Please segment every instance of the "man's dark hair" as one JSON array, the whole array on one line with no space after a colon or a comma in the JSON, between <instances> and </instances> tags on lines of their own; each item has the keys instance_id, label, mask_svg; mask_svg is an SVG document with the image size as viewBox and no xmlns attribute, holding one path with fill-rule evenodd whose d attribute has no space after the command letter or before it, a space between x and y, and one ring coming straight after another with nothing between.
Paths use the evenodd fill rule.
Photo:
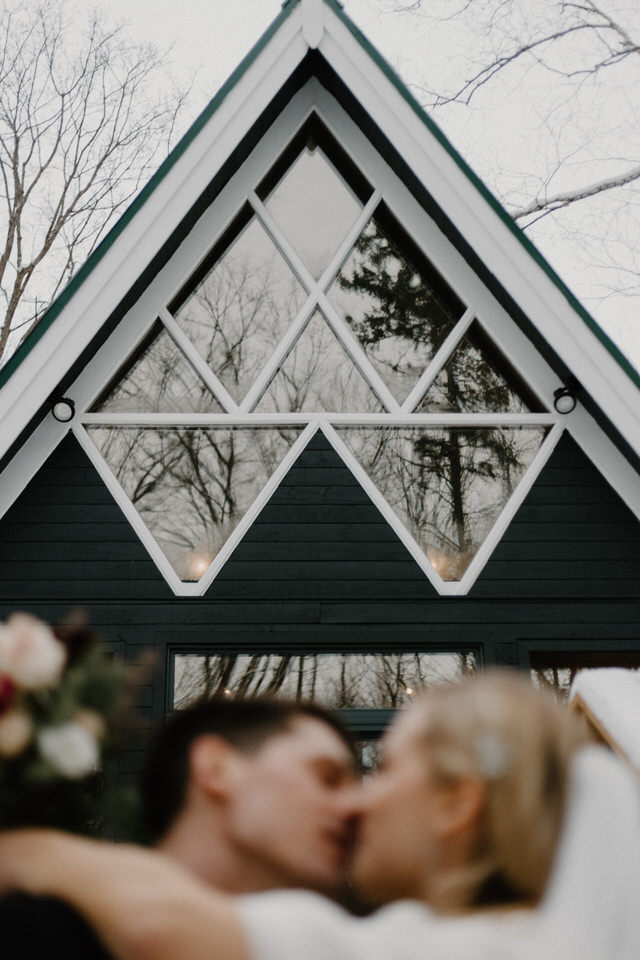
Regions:
<instances>
[{"instance_id":1,"label":"man's dark hair","mask_svg":"<svg viewBox=\"0 0 640 960\"><path fill-rule=\"evenodd\" d=\"M271 737L286 732L296 719L308 717L324 723L333 729L348 747L355 761L356 755L353 740L334 714L317 704L262 697L258 698L238 699L215 697L207 700L201 700L172 714L154 740L144 771L141 790L142 818L148 842L156 842L166 834L184 805L189 777L189 756L191 744L200 736L210 734L217 735L242 752L249 753L255 752Z\"/></svg>"}]
</instances>

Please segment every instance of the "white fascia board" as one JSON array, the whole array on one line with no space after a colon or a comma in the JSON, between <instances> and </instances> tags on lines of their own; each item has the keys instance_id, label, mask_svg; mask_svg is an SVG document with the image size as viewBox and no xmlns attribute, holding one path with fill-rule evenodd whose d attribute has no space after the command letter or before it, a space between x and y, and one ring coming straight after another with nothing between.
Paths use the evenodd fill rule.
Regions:
<instances>
[{"instance_id":1,"label":"white fascia board","mask_svg":"<svg viewBox=\"0 0 640 960\"><path fill-rule=\"evenodd\" d=\"M337 16L327 9L325 14L324 33L318 49L402 156L428 191L506 290L533 321L542 335L585 387L634 449L640 454L640 392L547 274L521 244L445 148L416 116L414 111Z\"/></svg>"},{"instance_id":2,"label":"white fascia board","mask_svg":"<svg viewBox=\"0 0 640 960\"><path fill-rule=\"evenodd\" d=\"M299 12L294 11L270 41L160 183L65 307L0 391L0 457L4 455L65 373L86 347L180 222L307 53L308 47L302 36Z\"/></svg>"}]
</instances>

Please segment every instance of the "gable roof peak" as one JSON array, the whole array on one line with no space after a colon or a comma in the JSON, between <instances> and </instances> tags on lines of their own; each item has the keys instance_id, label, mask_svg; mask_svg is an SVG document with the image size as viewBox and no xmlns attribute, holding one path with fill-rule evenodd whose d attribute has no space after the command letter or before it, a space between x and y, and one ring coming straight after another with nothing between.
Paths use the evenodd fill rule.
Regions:
<instances>
[{"instance_id":1,"label":"gable roof peak","mask_svg":"<svg viewBox=\"0 0 640 960\"><path fill-rule=\"evenodd\" d=\"M284 0L282 7L283 9L300 3L302 18L302 33L305 41L310 49L317 49L321 42L324 34L324 8L327 0ZM339 0L334 0L335 5L342 9L345 5Z\"/></svg>"},{"instance_id":2,"label":"gable roof peak","mask_svg":"<svg viewBox=\"0 0 640 960\"><path fill-rule=\"evenodd\" d=\"M302 24L303 37L311 49L316 49L319 45L322 39L324 32L324 4L323 0L301 0Z\"/></svg>"}]
</instances>

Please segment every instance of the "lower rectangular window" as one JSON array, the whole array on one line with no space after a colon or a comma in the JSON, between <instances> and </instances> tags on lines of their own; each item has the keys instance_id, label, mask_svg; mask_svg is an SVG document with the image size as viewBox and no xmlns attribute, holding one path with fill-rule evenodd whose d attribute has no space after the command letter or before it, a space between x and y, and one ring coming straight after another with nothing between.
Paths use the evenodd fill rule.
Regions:
<instances>
[{"instance_id":1,"label":"lower rectangular window","mask_svg":"<svg viewBox=\"0 0 640 960\"><path fill-rule=\"evenodd\" d=\"M577 673L582 670L606 667L617 667L640 670L640 651L613 651L609 650L595 651L557 651L530 652L530 665L532 681L538 687L553 689L564 701L568 699L571 685Z\"/></svg>"},{"instance_id":2,"label":"lower rectangular window","mask_svg":"<svg viewBox=\"0 0 640 960\"><path fill-rule=\"evenodd\" d=\"M202 696L242 696L273 695L299 700L314 700L330 708L357 712L364 709L391 710L405 706L420 690L437 684L449 682L476 671L478 664L475 652L470 650L452 652L336 653L293 653L199 652L173 653L173 709L180 709Z\"/></svg>"}]
</instances>

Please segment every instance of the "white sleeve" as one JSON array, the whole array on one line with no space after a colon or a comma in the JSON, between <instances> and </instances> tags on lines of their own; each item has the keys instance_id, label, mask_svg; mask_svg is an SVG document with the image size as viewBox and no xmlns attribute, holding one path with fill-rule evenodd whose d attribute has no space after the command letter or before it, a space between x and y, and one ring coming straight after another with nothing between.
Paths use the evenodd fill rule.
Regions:
<instances>
[{"instance_id":1,"label":"white sleeve","mask_svg":"<svg viewBox=\"0 0 640 960\"><path fill-rule=\"evenodd\" d=\"M367 918L355 918L324 898L312 893L282 891L237 898L236 904L244 926L249 948L249 960L526 960L550 960L551 954L531 950L531 912L526 910L522 916L510 912L504 917L492 917L491 912L465 918L438 918L422 903L405 901L383 908ZM564 960L582 960L572 954ZM598 960L618 960L612 956Z\"/></svg>"},{"instance_id":2,"label":"white sleeve","mask_svg":"<svg viewBox=\"0 0 640 960\"><path fill-rule=\"evenodd\" d=\"M379 911L370 918L355 918L325 898L312 893L281 891L237 898L236 902L248 940L250 960L380 960L387 960L397 954L398 943L414 924L418 912L420 928L424 927L426 910L419 905L407 903Z\"/></svg>"}]
</instances>

